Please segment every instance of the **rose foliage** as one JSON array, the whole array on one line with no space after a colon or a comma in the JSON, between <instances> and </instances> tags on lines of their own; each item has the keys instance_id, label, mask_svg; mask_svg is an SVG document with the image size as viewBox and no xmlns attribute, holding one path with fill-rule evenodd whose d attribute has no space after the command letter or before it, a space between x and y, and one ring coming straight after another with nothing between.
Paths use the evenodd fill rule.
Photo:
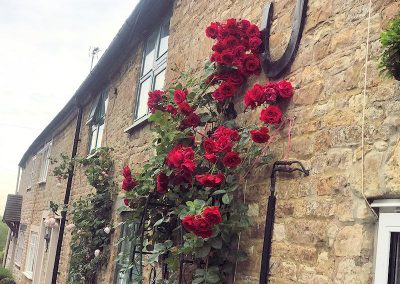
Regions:
<instances>
[{"instance_id":1,"label":"rose foliage","mask_svg":"<svg viewBox=\"0 0 400 284\"><path fill-rule=\"evenodd\" d=\"M134 178L128 165L123 170L123 180L122 187L125 192L125 205L132 209L132 222L143 225L135 240L141 249L150 253L149 263L167 263L170 274L170 282L175 284L180 260L188 261L196 268L189 283L226 283L234 272L235 263L243 258L243 252L237 250L239 234L250 226L250 220L247 214L247 207L241 200L243 182L247 174L253 169L269 163L271 159L267 148L271 140L270 128L282 122L282 113L279 103L292 97L293 93L292 84L286 81L269 82L264 85L256 84L244 94L244 104L249 112L261 107L259 125L243 126L237 125L234 119L236 115L233 106L233 100L241 91L250 75L259 74L261 69L259 56L261 41L258 27L246 20L230 19L223 23L211 23L206 30L206 35L215 40L210 61L206 66L204 77L197 79L185 73L181 73L168 89L149 92L148 104L151 114L150 119L154 135L155 155L146 163L140 166L140 172Z\"/></svg>"}]
</instances>

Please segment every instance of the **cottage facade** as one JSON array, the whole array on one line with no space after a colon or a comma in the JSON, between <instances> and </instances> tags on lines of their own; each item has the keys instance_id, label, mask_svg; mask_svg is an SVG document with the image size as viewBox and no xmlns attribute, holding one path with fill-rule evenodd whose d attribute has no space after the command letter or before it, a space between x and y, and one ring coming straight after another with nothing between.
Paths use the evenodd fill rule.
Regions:
<instances>
[{"instance_id":1,"label":"cottage facade","mask_svg":"<svg viewBox=\"0 0 400 284\"><path fill-rule=\"evenodd\" d=\"M270 283L374 283L382 283L392 268L386 261L390 252L390 242L383 240L391 231L386 228L400 226L395 208L400 207L399 142L400 111L399 86L394 80L380 76L377 67L380 53L379 34L400 10L400 2L393 0L378 1L356 0L344 1L309 0L307 7L307 16L298 51L292 64L281 77L289 80L300 86L288 108L288 115L295 118L291 136L291 147L288 151L288 127L281 130L279 140L274 146L275 160L280 160L286 153L288 158L301 161L310 171L309 178L299 175L279 177L277 184L277 206L271 255ZM266 1L210 1L168 0L164 1L142 0L135 9L97 65L84 81L71 100L32 144L20 161L21 173L18 194L23 196L20 225L17 234L11 237L7 257L7 267L12 269L18 283L51 283L59 229L57 225L50 229L45 227L45 220L52 216L59 223L59 216L53 216L49 209L50 201L63 204L67 183L59 183L52 173L54 167L49 158L56 159L62 153L71 154L78 123L80 127L77 155L84 158L99 146L113 147L116 180L121 181L120 172L125 163L131 165L134 172L139 172L143 164L153 154L148 148L152 141L146 103L148 91L165 87L176 77L175 68L200 72L211 53L212 41L204 37L204 29L211 21L222 21L229 18L244 18L259 24ZM235 282L240 283L258 283L260 270L270 172L254 175L247 183L246 188L249 212L254 222L252 229L243 236L241 244L248 253L250 258L238 267ZM283 52L290 36L295 1L275 1L273 23L270 38L272 56L277 59ZM110 262L99 274L97 283L124 283L126 275L118 271L116 260L118 246L112 246ZM67 230L64 234L57 283L66 283L70 256L70 235ZM77 168L74 173L70 203L93 190L88 186L82 168ZM242 97L236 101L239 123L256 122L259 113L243 113ZM113 221L118 224L122 218L116 209L121 203L121 197L114 200ZM269 79L263 74L252 79L248 86L255 82L266 83ZM117 230L113 236L113 242L117 241L121 233ZM376 259L384 261L375 265Z\"/></svg>"}]
</instances>

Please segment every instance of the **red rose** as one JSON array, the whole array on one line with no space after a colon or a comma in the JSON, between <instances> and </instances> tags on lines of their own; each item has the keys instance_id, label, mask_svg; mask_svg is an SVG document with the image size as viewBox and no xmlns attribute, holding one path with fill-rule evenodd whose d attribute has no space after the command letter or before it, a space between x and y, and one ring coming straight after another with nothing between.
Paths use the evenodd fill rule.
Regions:
<instances>
[{"instance_id":1,"label":"red rose","mask_svg":"<svg viewBox=\"0 0 400 284\"><path fill-rule=\"evenodd\" d=\"M233 48L233 53L235 57L240 59L241 58L245 55L246 49L244 45L238 45Z\"/></svg>"},{"instance_id":2,"label":"red rose","mask_svg":"<svg viewBox=\"0 0 400 284\"><path fill-rule=\"evenodd\" d=\"M271 103L275 102L277 98L278 94L278 87L276 83L274 82L269 82L264 86L265 92L265 101Z\"/></svg>"},{"instance_id":3,"label":"red rose","mask_svg":"<svg viewBox=\"0 0 400 284\"><path fill-rule=\"evenodd\" d=\"M168 188L169 178L165 173L162 172L157 175L157 184L156 189L157 187L157 192L161 193L162 194L166 193Z\"/></svg>"},{"instance_id":4,"label":"red rose","mask_svg":"<svg viewBox=\"0 0 400 284\"><path fill-rule=\"evenodd\" d=\"M236 167L241 163L241 159L238 153L236 152L227 152L223 159L223 164L227 167Z\"/></svg>"},{"instance_id":5,"label":"red rose","mask_svg":"<svg viewBox=\"0 0 400 284\"><path fill-rule=\"evenodd\" d=\"M178 105L185 101L187 97L187 92L183 90L178 89L174 91L174 100L176 103Z\"/></svg>"},{"instance_id":6,"label":"red rose","mask_svg":"<svg viewBox=\"0 0 400 284\"><path fill-rule=\"evenodd\" d=\"M225 48L226 47L222 44L224 43L218 42L217 42L212 46L212 50L218 53L221 53Z\"/></svg>"},{"instance_id":7,"label":"red rose","mask_svg":"<svg viewBox=\"0 0 400 284\"><path fill-rule=\"evenodd\" d=\"M217 139L223 136L229 136L229 138L233 141L238 141L240 138L240 136L237 130L232 129L222 126L221 126L217 128L213 134L212 133L213 138Z\"/></svg>"},{"instance_id":8,"label":"red rose","mask_svg":"<svg viewBox=\"0 0 400 284\"><path fill-rule=\"evenodd\" d=\"M122 183L122 189L126 191L129 191L133 189L138 183L135 179L130 176L125 178L124 179Z\"/></svg>"},{"instance_id":9,"label":"red rose","mask_svg":"<svg viewBox=\"0 0 400 284\"><path fill-rule=\"evenodd\" d=\"M229 65L231 64L234 58L234 56L232 50L228 49L226 49L222 51L221 56L221 60L222 64Z\"/></svg>"},{"instance_id":10,"label":"red rose","mask_svg":"<svg viewBox=\"0 0 400 284\"><path fill-rule=\"evenodd\" d=\"M226 22L225 26L228 30L233 31L235 31L237 28L237 23L236 19L232 18L230 20L229 18Z\"/></svg>"},{"instance_id":11,"label":"red rose","mask_svg":"<svg viewBox=\"0 0 400 284\"><path fill-rule=\"evenodd\" d=\"M242 68L243 72L247 74L259 74L261 70L260 60L259 57L253 54L246 54L243 59Z\"/></svg>"},{"instance_id":12,"label":"red rose","mask_svg":"<svg viewBox=\"0 0 400 284\"><path fill-rule=\"evenodd\" d=\"M200 216L196 216L193 222L193 226L194 226L193 232L194 234L203 238L208 238L212 236L212 228L210 223L204 218Z\"/></svg>"},{"instance_id":13,"label":"red rose","mask_svg":"<svg viewBox=\"0 0 400 284\"><path fill-rule=\"evenodd\" d=\"M216 142L215 140L216 146L217 153L218 152L230 152L232 149L231 140L229 136L222 136L218 138Z\"/></svg>"},{"instance_id":14,"label":"red rose","mask_svg":"<svg viewBox=\"0 0 400 284\"><path fill-rule=\"evenodd\" d=\"M182 151L182 147L181 145L177 145L174 149L172 149L170 153L167 155L166 162L169 167L175 168L179 168L183 162L184 160L184 156Z\"/></svg>"},{"instance_id":15,"label":"red rose","mask_svg":"<svg viewBox=\"0 0 400 284\"><path fill-rule=\"evenodd\" d=\"M252 51L258 51L260 46L262 42L260 38L258 37L251 37L249 40L249 46Z\"/></svg>"},{"instance_id":16,"label":"red rose","mask_svg":"<svg viewBox=\"0 0 400 284\"><path fill-rule=\"evenodd\" d=\"M268 141L270 137L268 134L269 131L267 127L260 127L260 129L258 130L252 130L250 131L251 137L252 140L257 143L264 143Z\"/></svg>"},{"instance_id":17,"label":"red rose","mask_svg":"<svg viewBox=\"0 0 400 284\"><path fill-rule=\"evenodd\" d=\"M165 109L165 111L169 113L174 117L177 115L177 111L178 111L175 107L170 104L168 104Z\"/></svg>"},{"instance_id":18,"label":"red rose","mask_svg":"<svg viewBox=\"0 0 400 284\"><path fill-rule=\"evenodd\" d=\"M214 140L210 138L203 140L203 148L205 149L206 153L214 153L216 150L216 144Z\"/></svg>"},{"instance_id":19,"label":"red rose","mask_svg":"<svg viewBox=\"0 0 400 284\"><path fill-rule=\"evenodd\" d=\"M237 45L238 45L238 39L235 37L231 35L227 37L226 37L223 42L223 45L228 49L230 49Z\"/></svg>"},{"instance_id":20,"label":"red rose","mask_svg":"<svg viewBox=\"0 0 400 284\"><path fill-rule=\"evenodd\" d=\"M157 110L161 110L162 108L161 102L165 99L163 95L165 94L165 91L157 90L153 91L150 91L148 94L148 100L147 104L151 112L153 113Z\"/></svg>"},{"instance_id":21,"label":"red rose","mask_svg":"<svg viewBox=\"0 0 400 284\"><path fill-rule=\"evenodd\" d=\"M260 37L260 31L257 25L252 24L247 28L246 32L249 38L256 37Z\"/></svg>"},{"instance_id":22,"label":"red rose","mask_svg":"<svg viewBox=\"0 0 400 284\"><path fill-rule=\"evenodd\" d=\"M221 102L226 100L224 99L226 99L224 95L221 91L220 88L216 89L212 94L212 96L215 100Z\"/></svg>"},{"instance_id":23,"label":"red rose","mask_svg":"<svg viewBox=\"0 0 400 284\"><path fill-rule=\"evenodd\" d=\"M219 213L219 208L218 206L214 206L212 207L206 207L203 212L202 215L211 225L215 225L220 223L222 222L222 218L220 212Z\"/></svg>"},{"instance_id":24,"label":"red rose","mask_svg":"<svg viewBox=\"0 0 400 284\"><path fill-rule=\"evenodd\" d=\"M188 115L192 113L194 111L188 103L188 102L185 101L179 104L178 105L179 108L183 114Z\"/></svg>"},{"instance_id":25,"label":"red rose","mask_svg":"<svg viewBox=\"0 0 400 284\"><path fill-rule=\"evenodd\" d=\"M125 206L130 207L131 207L130 204L130 200L125 198L123 201L125 205Z\"/></svg>"},{"instance_id":26,"label":"red rose","mask_svg":"<svg viewBox=\"0 0 400 284\"><path fill-rule=\"evenodd\" d=\"M126 178L131 176L131 171L128 165L125 165L123 169L123 176Z\"/></svg>"},{"instance_id":27,"label":"red rose","mask_svg":"<svg viewBox=\"0 0 400 284\"><path fill-rule=\"evenodd\" d=\"M215 164L217 161L217 156L215 154L211 153L205 153L204 155L205 159L207 159L210 163Z\"/></svg>"},{"instance_id":28,"label":"red rose","mask_svg":"<svg viewBox=\"0 0 400 284\"><path fill-rule=\"evenodd\" d=\"M249 28L251 24L250 21L244 19L239 22L239 23L241 27L244 31L248 29Z\"/></svg>"},{"instance_id":29,"label":"red rose","mask_svg":"<svg viewBox=\"0 0 400 284\"><path fill-rule=\"evenodd\" d=\"M171 182L175 185L181 185L185 183L191 185L192 183L192 173L189 172L184 170L177 170L179 171L175 171L170 178L171 178Z\"/></svg>"},{"instance_id":30,"label":"red rose","mask_svg":"<svg viewBox=\"0 0 400 284\"><path fill-rule=\"evenodd\" d=\"M195 229L194 223L195 217L196 216L188 215L187 216L186 215L182 221L182 224L185 229L189 231L191 231Z\"/></svg>"},{"instance_id":31,"label":"red rose","mask_svg":"<svg viewBox=\"0 0 400 284\"><path fill-rule=\"evenodd\" d=\"M231 84L227 82L223 82L222 84L221 82L219 89L222 94L225 98L229 98L233 96L236 90L236 88Z\"/></svg>"},{"instance_id":32,"label":"red rose","mask_svg":"<svg viewBox=\"0 0 400 284\"><path fill-rule=\"evenodd\" d=\"M237 87L238 87L244 84L245 78L243 74L236 70L233 70L222 73L220 76L221 80L223 80Z\"/></svg>"},{"instance_id":33,"label":"red rose","mask_svg":"<svg viewBox=\"0 0 400 284\"><path fill-rule=\"evenodd\" d=\"M195 161L191 160L188 159L186 160L182 163L181 168L187 171L192 174L194 171L197 165Z\"/></svg>"},{"instance_id":34,"label":"red rose","mask_svg":"<svg viewBox=\"0 0 400 284\"><path fill-rule=\"evenodd\" d=\"M279 94L281 97L286 99L292 97L293 95L293 87L291 83L287 81L283 80L279 82L278 81L277 85L279 92Z\"/></svg>"},{"instance_id":35,"label":"red rose","mask_svg":"<svg viewBox=\"0 0 400 284\"><path fill-rule=\"evenodd\" d=\"M220 24L217 22L211 22L209 26L206 29L206 35L207 37L215 39L218 35L218 31Z\"/></svg>"},{"instance_id":36,"label":"red rose","mask_svg":"<svg viewBox=\"0 0 400 284\"><path fill-rule=\"evenodd\" d=\"M195 177L198 182L202 185L206 187L209 187L214 188L220 186L221 184L224 180L224 175L221 173L220 173L216 175L212 175L208 173L207 173L203 175L196 175Z\"/></svg>"},{"instance_id":37,"label":"red rose","mask_svg":"<svg viewBox=\"0 0 400 284\"><path fill-rule=\"evenodd\" d=\"M258 106L264 103L265 101L265 91L264 87L258 84L254 84L253 88L246 92L245 97L244 95L244 100L246 107L250 107L253 109Z\"/></svg>"},{"instance_id":38,"label":"red rose","mask_svg":"<svg viewBox=\"0 0 400 284\"><path fill-rule=\"evenodd\" d=\"M217 52L215 52L211 55L210 60L211 62L215 62L219 64L222 64L222 60L221 53Z\"/></svg>"},{"instance_id":39,"label":"red rose","mask_svg":"<svg viewBox=\"0 0 400 284\"><path fill-rule=\"evenodd\" d=\"M195 113L193 112L184 119L181 122L181 127L185 129L186 128L190 127L194 127L198 126L201 121L199 116Z\"/></svg>"},{"instance_id":40,"label":"red rose","mask_svg":"<svg viewBox=\"0 0 400 284\"><path fill-rule=\"evenodd\" d=\"M276 106L271 105L264 109L262 110L260 114L260 120L267 124L276 124L280 121L282 114L281 110Z\"/></svg>"}]
</instances>

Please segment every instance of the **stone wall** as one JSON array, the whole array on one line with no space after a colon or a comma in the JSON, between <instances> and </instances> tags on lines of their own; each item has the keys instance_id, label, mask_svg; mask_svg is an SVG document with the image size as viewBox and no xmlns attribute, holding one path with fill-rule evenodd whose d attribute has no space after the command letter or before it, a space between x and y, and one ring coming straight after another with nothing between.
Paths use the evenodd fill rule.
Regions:
<instances>
[{"instance_id":1,"label":"stone wall","mask_svg":"<svg viewBox=\"0 0 400 284\"><path fill-rule=\"evenodd\" d=\"M278 160L287 154L289 158L302 161L311 171L309 178L298 175L279 177L277 184L277 206L271 264L271 283L372 283L374 240L376 219L366 203L364 197L399 197L399 176L397 172L400 157L399 132L400 117L396 114L400 108L400 86L392 80L380 77L376 68L380 51L379 34L400 9L400 2L394 0L372 1L371 10L369 0L309 0L306 24L298 53L291 68L282 78L290 80L299 87L288 109L287 115L296 119L291 134L291 149L288 149L288 126L277 133L278 139L271 151ZM212 41L205 38L204 30L210 21L222 21L231 17L248 19L258 24L266 1L210 1L176 0L171 22L168 57L167 85L177 75L170 69L176 65L179 69L200 72L210 54ZM122 131L132 124L132 120L143 48L139 46L118 75L109 82L109 99L103 145L114 148L117 181L121 181L120 172L124 164L130 164L136 173L152 153L148 148L152 143L149 124L135 129L131 135ZM237 268L236 283L258 283L269 182L270 168L254 171L243 187L254 223L253 228L241 236L241 246L249 253L249 259ZM292 15L296 1L277 0L271 37L272 55L277 58L283 52L291 31ZM36 225L49 199L47 193L54 181L50 176L44 192L34 190L24 198L23 221ZM75 124L71 122L59 142L54 138L52 156L64 152L70 152ZM93 190L87 184L82 168L78 168L75 174L71 202ZM65 233L59 283L65 283L68 270L70 234ZM90 108L90 103L85 108L78 156L86 156L89 130L85 124ZM237 121L242 124L258 122L258 113L243 113L242 97L238 97L236 105L239 115ZM114 245L111 260L99 277L101 283L113 283L116 249ZM248 83L248 87L256 82L265 83L269 79L262 75ZM114 209L114 225L121 219ZM21 189L27 174L24 170L21 183ZM117 231L112 238L115 243L119 235ZM63 191L56 198L62 201Z\"/></svg>"}]
</instances>

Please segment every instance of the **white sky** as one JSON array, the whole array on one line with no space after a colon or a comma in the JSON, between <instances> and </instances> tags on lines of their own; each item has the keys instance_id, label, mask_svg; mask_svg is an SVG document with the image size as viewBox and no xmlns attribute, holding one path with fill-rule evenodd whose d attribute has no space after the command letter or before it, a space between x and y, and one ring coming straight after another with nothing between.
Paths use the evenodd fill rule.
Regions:
<instances>
[{"instance_id":1,"label":"white sky","mask_svg":"<svg viewBox=\"0 0 400 284\"><path fill-rule=\"evenodd\" d=\"M62 108L77 89L89 72L90 66L89 47L98 46L101 50L100 57L134 8L138 0L28 0L0 0L0 147L1 151L0 162L0 215L3 214L7 193L14 193L16 182L19 162L23 154L33 141Z\"/></svg>"}]
</instances>

